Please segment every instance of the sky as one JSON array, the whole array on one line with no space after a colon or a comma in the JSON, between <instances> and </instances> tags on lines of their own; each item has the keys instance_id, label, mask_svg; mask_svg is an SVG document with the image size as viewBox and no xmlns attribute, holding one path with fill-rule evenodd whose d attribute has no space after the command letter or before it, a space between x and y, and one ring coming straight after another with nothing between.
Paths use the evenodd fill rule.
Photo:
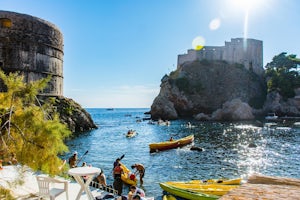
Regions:
<instances>
[{"instance_id":1,"label":"sky","mask_svg":"<svg viewBox=\"0 0 300 200\"><path fill-rule=\"evenodd\" d=\"M271 61L274 56L282 52L289 54L295 54L300 58L300 0L294 0L87 0L0 0L0 10L11 11L31 15L48 21L56 25L62 33L64 38L64 60L63 64L64 84L64 96L74 100L85 108L150 108L155 98L159 93L162 76L176 70L177 64L177 55L187 53L187 49L192 49L197 37L202 39L206 46L224 46L225 42L235 38L245 37L263 41L263 53L264 65Z\"/></svg>"}]
</instances>

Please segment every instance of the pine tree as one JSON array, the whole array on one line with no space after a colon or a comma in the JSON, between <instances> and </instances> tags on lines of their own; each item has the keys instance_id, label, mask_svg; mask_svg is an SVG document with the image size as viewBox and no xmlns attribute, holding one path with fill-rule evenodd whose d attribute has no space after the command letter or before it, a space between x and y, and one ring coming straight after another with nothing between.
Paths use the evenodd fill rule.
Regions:
<instances>
[{"instance_id":1,"label":"pine tree","mask_svg":"<svg viewBox=\"0 0 300 200\"><path fill-rule=\"evenodd\" d=\"M47 103L40 105L38 101L37 96L47 85L51 77L28 83L23 82L24 77L16 73L11 73L7 75L2 71L0 69L0 78L6 87L6 92L0 93L0 159L9 157L11 153L15 154L17 159L20 164L29 166L34 170L41 170L42 172L54 175L60 172L60 167L63 162L58 156L68 151L68 147L64 144L64 140L71 134L66 125L60 123L59 117L56 113L50 115L46 112L52 104Z\"/></svg>"}]
</instances>

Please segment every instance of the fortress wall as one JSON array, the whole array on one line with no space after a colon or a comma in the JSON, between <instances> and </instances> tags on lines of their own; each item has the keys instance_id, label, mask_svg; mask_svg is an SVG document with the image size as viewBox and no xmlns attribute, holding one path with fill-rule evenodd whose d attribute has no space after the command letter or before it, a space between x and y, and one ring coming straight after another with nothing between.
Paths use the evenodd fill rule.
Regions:
<instances>
[{"instance_id":1,"label":"fortress wall","mask_svg":"<svg viewBox=\"0 0 300 200\"><path fill-rule=\"evenodd\" d=\"M48 87L41 94L59 96L63 95L63 38L62 34L56 26L44 20L28 15L5 11L0 11L0 68L7 73L19 71L23 74L26 82L34 81L51 75L52 77Z\"/></svg>"},{"instance_id":2,"label":"fortress wall","mask_svg":"<svg viewBox=\"0 0 300 200\"><path fill-rule=\"evenodd\" d=\"M205 59L210 60L223 60L233 64L236 63L243 64L247 70L253 70L257 75L262 75L264 71L263 68L263 45L262 41L251 39L244 40L243 38L234 38L229 42L225 42L225 46L206 46L202 49L197 51L195 50L188 50L188 54L180 55L178 57L178 67L185 62L189 62L197 60L201 60Z\"/></svg>"},{"instance_id":3,"label":"fortress wall","mask_svg":"<svg viewBox=\"0 0 300 200\"><path fill-rule=\"evenodd\" d=\"M187 54L184 54L178 55L177 67L178 67L184 63L187 62L197 60L197 52L195 50L191 49L189 49Z\"/></svg>"}]
</instances>

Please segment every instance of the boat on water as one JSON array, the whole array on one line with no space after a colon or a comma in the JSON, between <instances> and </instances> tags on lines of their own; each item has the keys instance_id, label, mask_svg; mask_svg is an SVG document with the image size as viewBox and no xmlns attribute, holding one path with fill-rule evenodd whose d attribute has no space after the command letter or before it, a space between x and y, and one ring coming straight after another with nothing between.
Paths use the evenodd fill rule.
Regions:
<instances>
[{"instance_id":1,"label":"boat on water","mask_svg":"<svg viewBox=\"0 0 300 200\"><path fill-rule=\"evenodd\" d=\"M121 175L121 179L125 184L130 185L137 185L137 181L138 181L135 175L122 163L120 163L124 173Z\"/></svg>"},{"instance_id":2,"label":"boat on water","mask_svg":"<svg viewBox=\"0 0 300 200\"><path fill-rule=\"evenodd\" d=\"M182 189L181 189L177 187L172 186L166 183L159 183L160 187L165 191L173 195L183 198L191 200L209 200L216 199L220 198L220 196L207 194L200 192L190 190Z\"/></svg>"},{"instance_id":3,"label":"boat on water","mask_svg":"<svg viewBox=\"0 0 300 200\"><path fill-rule=\"evenodd\" d=\"M129 129L126 135L127 138L130 138L136 136L137 132L136 131L131 129L130 131Z\"/></svg>"},{"instance_id":4,"label":"boat on water","mask_svg":"<svg viewBox=\"0 0 300 200\"><path fill-rule=\"evenodd\" d=\"M268 113L268 115L264 118L267 120L277 120L278 118L278 116L274 113Z\"/></svg>"},{"instance_id":5,"label":"boat on water","mask_svg":"<svg viewBox=\"0 0 300 200\"><path fill-rule=\"evenodd\" d=\"M175 148L181 147L188 144L192 143L194 140L194 135L190 135L176 140L165 141L163 142L153 143L149 144L150 152L150 153L158 151L162 151Z\"/></svg>"},{"instance_id":6,"label":"boat on water","mask_svg":"<svg viewBox=\"0 0 300 200\"><path fill-rule=\"evenodd\" d=\"M165 184L171 186L181 189L195 192L199 192L211 195L222 196L229 192L229 191L238 187L240 187L240 184L235 184L233 185L229 184L225 184L214 182L207 182L195 181L179 182L175 182L171 181L169 182L165 182Z\"/></svg>"}]
</instances>

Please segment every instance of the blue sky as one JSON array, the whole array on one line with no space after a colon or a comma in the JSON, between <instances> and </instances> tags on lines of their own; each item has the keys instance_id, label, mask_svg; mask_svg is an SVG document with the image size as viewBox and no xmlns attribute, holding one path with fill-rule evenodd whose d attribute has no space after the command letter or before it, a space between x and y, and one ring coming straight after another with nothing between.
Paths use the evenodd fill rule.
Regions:
<instances>
[{"instance_id":1,"label":"blue sky","mask_svg":"<svg viewBox=\"0 0 300 200\"><path fill-rule=\"evenodd\" d=\"M71 98L84 107L116 107L131 108L137 107L149 108L160 89L160 81L163 76L176 69L177 63L177 55L185 53L192 48L192 41L199 36L205 38L205 45L212 46L223 46L225 41L230 41L230 39L245 36L263 41L264 49L264 64L270 62L274 56L282 52L290 54L295 54L300 58L300 2L296 0L91 0L87 1L79 0L0 0L0 10L5 10L28 14L48 21L56 25L61 31L64 37L64 96ZM246 2L251 2L248 9L248 19L245 28Z\"/></svg>"}]
</instances>

